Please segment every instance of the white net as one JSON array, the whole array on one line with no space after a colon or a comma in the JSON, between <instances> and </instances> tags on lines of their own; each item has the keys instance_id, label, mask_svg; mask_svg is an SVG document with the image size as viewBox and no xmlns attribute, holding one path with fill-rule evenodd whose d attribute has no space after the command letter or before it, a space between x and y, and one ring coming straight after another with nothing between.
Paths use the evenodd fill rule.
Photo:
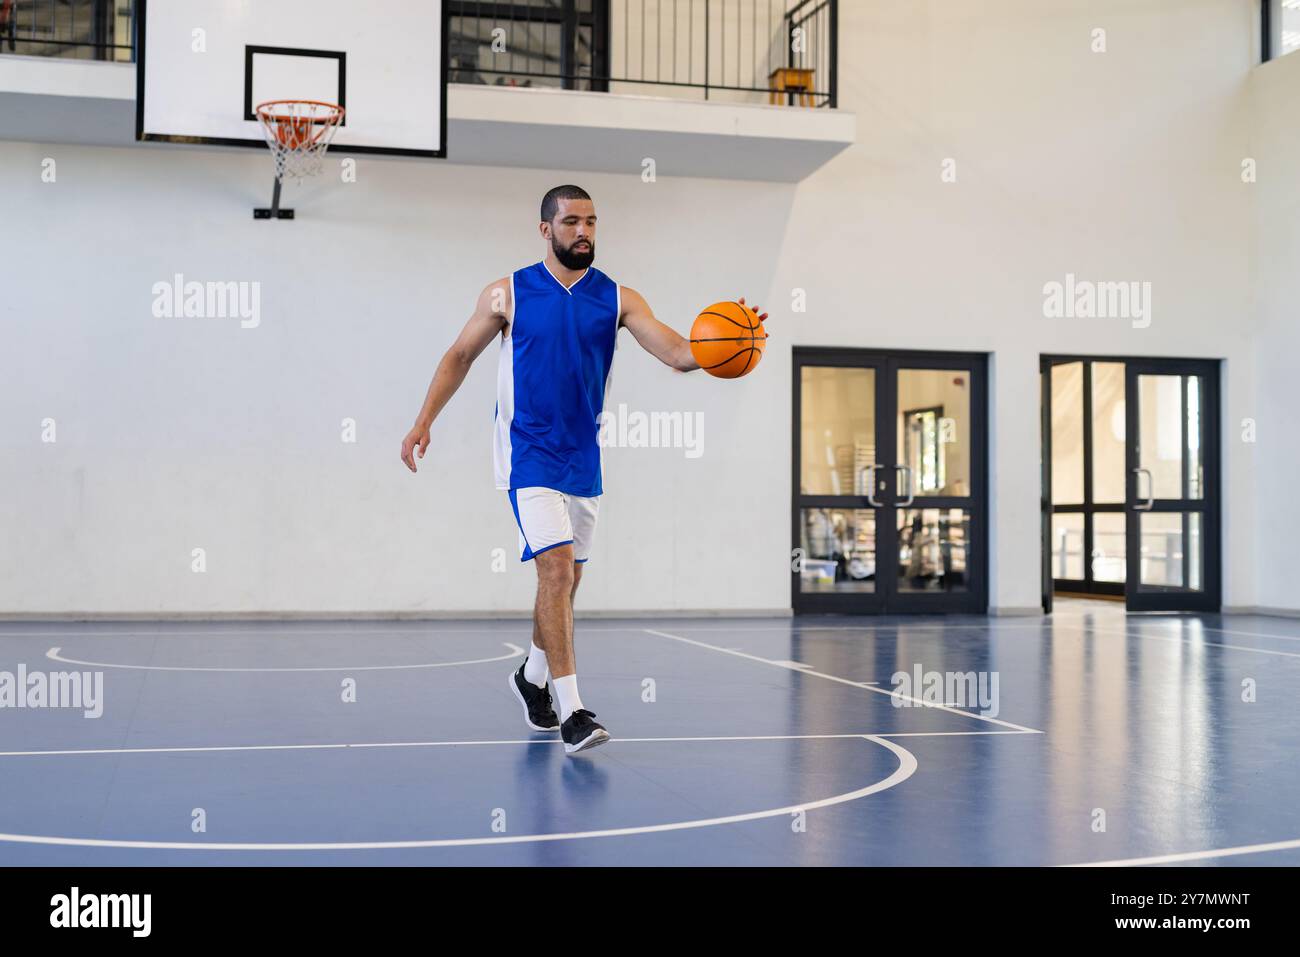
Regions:
<instances>
[{"instance_id":1,"label":"white net","mask_svg":"<svg viewBox=\"0 0 1300 957\"><path fill-rule=\"evenodd\" d=\"M324 155L344 115L344 109L340 106L316 101L285 100L268 102L257 105L256 113L268 145L274 155L276 176L282 183L286 176L296 179L317 175L322 169Z\"/></svg>"}]
</instances>

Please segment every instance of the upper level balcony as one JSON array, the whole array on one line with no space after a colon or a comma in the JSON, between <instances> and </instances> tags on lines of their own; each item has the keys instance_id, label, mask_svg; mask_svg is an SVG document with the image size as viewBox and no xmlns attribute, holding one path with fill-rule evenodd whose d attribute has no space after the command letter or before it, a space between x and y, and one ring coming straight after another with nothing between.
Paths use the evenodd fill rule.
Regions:
<instances>
[{"instance_id":1,"label":"upper level balcony","mask_svg":"<svg viewBox=\"0 0 1300 957\"><path fill-rule=\"evenodd\" d=\"M659 175L790 181L803 179L855 140L855 117L837 109L837 0L444 0L447 46L448 162L626 172L653 158ZM0 0L0 139L123 145L135 142L135 3L131 0ZM358 7L360 16L382 16L383 4Z\"/></svg>"}]
</instances>

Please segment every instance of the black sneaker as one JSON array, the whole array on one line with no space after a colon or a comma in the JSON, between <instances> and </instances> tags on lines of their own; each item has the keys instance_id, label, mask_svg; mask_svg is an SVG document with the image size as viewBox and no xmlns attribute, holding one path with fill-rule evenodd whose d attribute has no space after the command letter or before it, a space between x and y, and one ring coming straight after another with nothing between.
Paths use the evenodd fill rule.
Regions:
<instances>
[{"instance_id":1,"label":"black sneaker","mask_svg":"<svg viewBox=\"0 0 1300 957\"><path fill-rule=\"evenodd\" d=\"M610 736L604 727L594 721L594 713L584 709L576 709L563 724L561 733L566 753L571 754L598 746L610 740Z\"/></svg>"},{"instance_id":2,"label":"black sneaker","mask_svg":"<svg viewBox=\"0 0 1300 957\"><path fill-rule=\"evenodd\" d=\"M532 730L552 732L560 729L559 720L553 708L551 696L546 686L539 688L524 678L524 664L511 675L509 681L510 688L523 707L525 722Z\"/></svg>"}]
</instances>

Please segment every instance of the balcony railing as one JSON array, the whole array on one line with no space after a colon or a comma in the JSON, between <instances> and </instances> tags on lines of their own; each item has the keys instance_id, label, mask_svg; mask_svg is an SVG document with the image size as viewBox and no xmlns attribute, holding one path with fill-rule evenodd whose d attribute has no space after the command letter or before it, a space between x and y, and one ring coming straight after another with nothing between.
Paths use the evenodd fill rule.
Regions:
<instances>
[{"instance_id":1,"label":"balcony railing","mask_svg":"<svg viewBox=\"0 0 1300 957\"><path fill-rule=\"evenodd\" d=\"M447 0L448 74L449 82L700 97L706 99L816 107L836 107L838 0L509 0L502 2ZM0 0L0 53L131 62L135 60L134 0Z\"/></svg>"},{"instance_id":2,"label":"balcony railing","mask_svg":"<svg viewBox=\"0 0 1300 957\"><path fill-rule=\"evenodd\" d=\"M449 75L451 82L700 96L705 99L835 107L836 97L838 0L514 0L510 2L448 1Z\"/></svg>"}]
</instances>

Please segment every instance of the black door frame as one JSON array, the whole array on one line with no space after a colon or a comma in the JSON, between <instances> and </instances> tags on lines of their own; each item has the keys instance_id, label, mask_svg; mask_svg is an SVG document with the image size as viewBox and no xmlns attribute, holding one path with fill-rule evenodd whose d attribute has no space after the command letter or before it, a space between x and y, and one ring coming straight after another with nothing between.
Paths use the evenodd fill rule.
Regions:
<instances>
[{"instance_id":1,"label":"black door frame","mask_svg":"<svg viewBox=\"0 0 1300 957\"><path fill-rule=\"evenodd\" d=\"M1130 611L1184 610L1219 611L1221 604L1221 565L1220 526L1221 514L1219 388L1219 362L1202 360L1137 359L1126 365L1126 435L1140 437L1140 391L1136 388L1139 375L1177 375L1181 377L1181 496L1174 499L1150 499L1150 508L1139 510L1135 506L1142 497L1138 479L1140 448L1138 442L1126 442L1126 557L1127 561L1126 604ZM1140 587L1140 516L1144 511L1183 514L1182 526L1184 587L1173 588ZM1187 463L1191 452L1187 416L1188 376L1198 377L1203 384L1200 402L1202 484L1201 498L1191 498ZM1202 589L1193 592L1186 587L1189 573L1189 516L1189 512L1201 512Z\"/></svg>"},{"instance_id":2,"label":"black door frame","mask_svg":"<svg viewBox=\"0 0 1300 957\"><path fill-rule=\"evenodd\" d=\"M792 566L791 601L795 614L905 614L986 613L988 606L989 556L988 505L988 354L798 346L793 351L792 506L792 550L802 546L802 511L807 508L837 508L872 511L876 517L875 591L868 593L802 593L800 571ZM806 495L801 493L801 371L804 366L875 369L876 454L881 467L874 475L876 506L864 495ZM907 369L952 369L970 376L970 496L918 496L912 504L902 507L897 480L897 373ZM968 516L966 552L967 588L960 592L899 592L897 510L904 508L964 508Z\"/></svg>"},{"instance_id":3,"label":"black door frame","mask_svg":"<svg viewBox=\"0 0 1300 957\"><path fill-rule=\"evenodd\" d=\"M1084 579L1059 578L1054 576L1049 556L1045 573L1045 584L1050 590L1045 593L1045 611L1050 611L1050 594L1058 592L1080 595L1098 595L1123 598L1126 586L1121 582L1099 582L1094 579L1092 557L1095 549L1094 516L1099 512L1122 514L1127 511L1127 500L1116 503L1094 503L1092 365L1097 362L1127 365L1129 360L1112 357L1076 357L1040 356L1040 372L1043 378L1042 395L1044 422L1043 430L1044 467L1043 506L1047 514L1043 540L1045 549L1050 550L1052 539L1052 516L1059 514L1080 514L1084 516L1083 547ZM1061 505L1051 501L1051 369L1055 366L1077 363L1081 363L1083 374L1081 411L1083 435L1083 499L1082 503Z\"/></svg>"},{"instance_id":4,"label":"black door frame","mask_svg":"<svg viewBox=\"0 0 1300 957\"><path fill-rule=\"evenodd\" d=\"M1219 611L1222 599L1221 508L1220 360L1149 357L1064 354L1040 355L1041 461L1042 502L1041 517L1042 608L1050 614L1057 583L1052 574L1051 538L1052 514L1060 512L1085 512L1085 582L1063 580L1069 591L1082 591L1081 585L1092 582L1092 513L1117 510L1112 506L1091 504L1092 488L1091 461L1091 363L1096 362L1125 364L1125 404L1126 426L1125 473L1126 583L1116 590L1097 582L1088 592L1124 595L1128 610ZM1179 500L1157 501L1154 511L1203 512L1202 540L1204 587L1200 592L1178 591L1136 592L1137 577L1140 573L1136 502L1137 445L1128 438L1140 434L1137 430L1138 403L1130 400L1137 374L1179 374L1200 376L1205 386L1202 403L1204 499L1195 501ZM1084 506L1054 506L1051 499L1052 479L1051 402L1050 367L1076 362L1084 363ZM1187 452L1187 437L1184 433L1184 456Z\"/></svg>"}]
</instances>

